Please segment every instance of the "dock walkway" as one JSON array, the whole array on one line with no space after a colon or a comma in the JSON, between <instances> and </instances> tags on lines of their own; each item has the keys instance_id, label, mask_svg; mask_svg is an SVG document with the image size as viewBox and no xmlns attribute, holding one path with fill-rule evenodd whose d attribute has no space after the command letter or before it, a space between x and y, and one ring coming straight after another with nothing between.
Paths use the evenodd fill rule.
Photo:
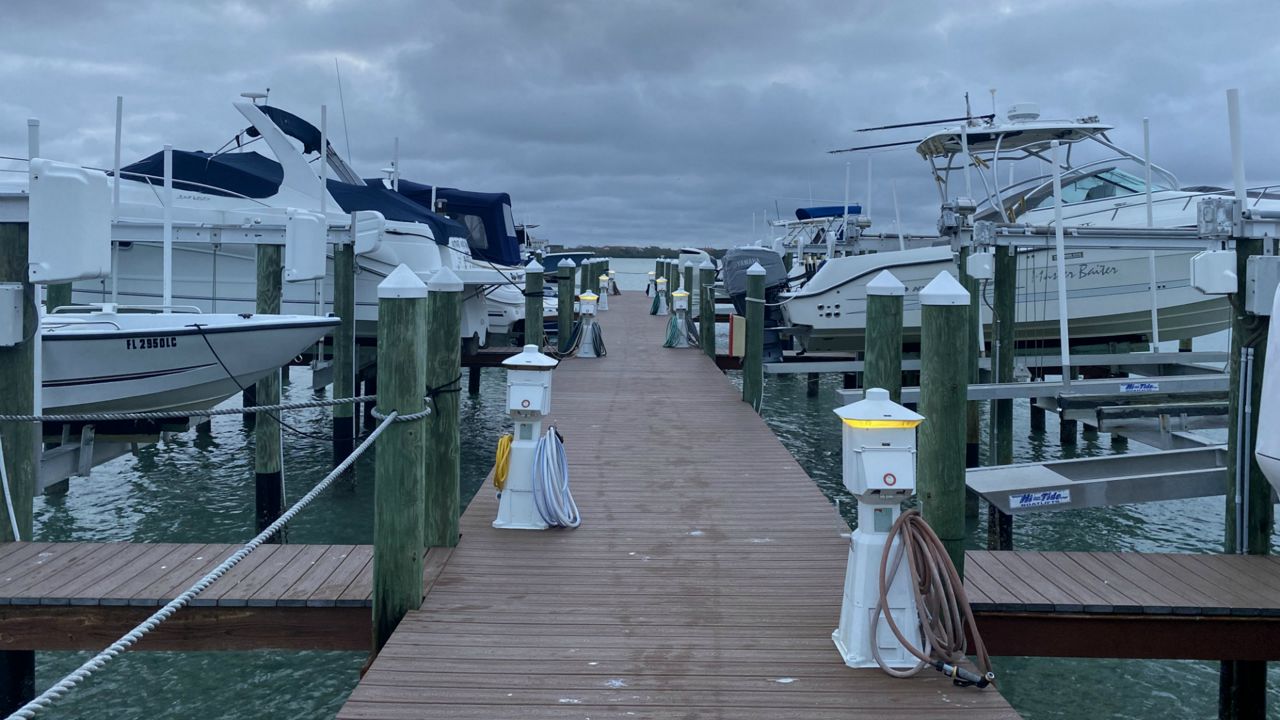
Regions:
<instances>
[{"instance_id":1,"label":"dock walkway","mask_svg":"<svg viewBox=\"0 0 1280 720\"><path fill-rule=\"evenodd\" d=\"M614 299L599 319L610 351L606 359L567 359L553 380L553 422L565 436L573 489L584 519L581 529L538 532L500 531L489 526L497 511L491 488L482 489L463 516L461 541L426 595L421 610L408 614L339 713L339 718L736 718L1017 718L996 690L959 689L934 673L910 680L893 680L879 671L845 668L829 637L838 621L848 542L837 535L835 510L768 428L702 352L662 349L666 318L647 317L645 297L631 294Z\"/></svg>"}]
</instances>

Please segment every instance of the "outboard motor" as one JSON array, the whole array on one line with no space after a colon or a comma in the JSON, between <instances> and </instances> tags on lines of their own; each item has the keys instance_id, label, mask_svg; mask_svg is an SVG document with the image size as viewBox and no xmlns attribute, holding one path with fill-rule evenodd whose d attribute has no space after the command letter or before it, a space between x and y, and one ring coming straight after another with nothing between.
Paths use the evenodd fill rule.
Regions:
<instances>
[{"instance_id":1,"label":"outboard motor","mask_svg":"<svg viewBox=\"0 0 1280 720\"><path fill-rule=\"evenodd\" d=\"M765 269L765 311L764 316L763 361L767 363L782 361L784 342L779 332L775 329L783 325L785 321L782 311L778 305L780 293L787 287L787 272L781 256L772 249L753 246L733 248L725 254L722 264L722 276L725 288L730 297L737 314L745 316L746 304L747 270L757 262Z\"/></svg>"}]
</instances>

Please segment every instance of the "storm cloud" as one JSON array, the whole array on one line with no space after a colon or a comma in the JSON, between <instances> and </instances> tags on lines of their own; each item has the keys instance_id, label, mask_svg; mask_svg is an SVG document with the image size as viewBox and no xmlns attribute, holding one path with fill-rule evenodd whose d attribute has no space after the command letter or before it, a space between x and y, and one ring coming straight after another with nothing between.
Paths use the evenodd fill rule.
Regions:
<instances>
[{"instance_id":1,"label":"storm cloud","mask_svg":"<svg viewBox=\"0 0 1280 720\"><path fill-rule=\"evenodd\" d=\"M905 229L927 232L937 214L938 195L922 161L909 148L873 154L873 187L866 188L866 154L828 155L827 150L856 144L918 139L922 129L855 135L859 127L964 114L965 91L977 112L1004 111L1013 101L1037 101L1045 117L1097 116L1116 127L1111 139L1140 151L1142 117L1151 117L1153 157L1187 185L1226 184L1230 178L1224 89L1241 88L1250 185L1280 181L1274 128L1280 126L1280 45L1272 37L1280 11L1276 2L914 2L485 1L129 2L17 2L6 3L0 47L0 155L25 156L26 117L42 120L42 155L101 167L110 164L116 94L125 96L125 160L151 154L166 142L183 149L216 149L245 124L230 104L243 91L271 88L271 102L318 122L320 104L328 104L332 141L366 177L388 165L398 136L403 177L471 189L511 193L517 221L536 223L556 243L692 244L726 246L763 236L763 219L815 200L840 202L847 161L852 168L852 199L870 203L876 229L893 229L891 187L896 186Z\"/></svg>"}]
</instances>

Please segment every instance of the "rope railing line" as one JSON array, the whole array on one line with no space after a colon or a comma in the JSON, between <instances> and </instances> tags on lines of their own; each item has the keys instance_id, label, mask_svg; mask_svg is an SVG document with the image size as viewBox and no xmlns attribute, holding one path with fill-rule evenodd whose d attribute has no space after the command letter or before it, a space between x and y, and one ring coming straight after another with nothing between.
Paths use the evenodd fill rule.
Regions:
<instances>
[{"instance_id":1,"label":"rope railing line","mask_svg":"<svg viewBox=\"0 0 1280 720\"><path fill-rule=\"evenodd\" d=\"M21 415L0 414L0 422L92 422L171 419L177 418L212 417L328 407L340 405L376 401L375 395L308 401L236 408L220 408L201 410L149 411L139 412L111 412L68 414Z\"/></svg>"},{"instance_id":2,"label":"rope railing line","mask_svg":"<svg viewBox=\"0 0 1280 720\"><path fill-rule=\"evenodd\" d=\"M30 720L123 652L213 584L242 560L273 536L353 465L392 422L409 421L409 416L401 417L393 410L348 457L269 526L182 593L158 610L119 639L9 716L7 720Z\"/></svg>"}]
</instances>

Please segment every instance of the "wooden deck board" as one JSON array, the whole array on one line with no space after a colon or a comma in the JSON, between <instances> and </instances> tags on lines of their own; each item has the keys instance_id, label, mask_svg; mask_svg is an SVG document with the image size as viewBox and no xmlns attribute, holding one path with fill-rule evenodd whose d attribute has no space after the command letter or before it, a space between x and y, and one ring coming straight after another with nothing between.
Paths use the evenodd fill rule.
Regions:
<instances>
[{"instance_id":1,"label":"wooden deck board","mask_svg":"<svg viewBox=\"0 0 1280 720\"><path fill-rule=\"evenodd\" d=\"M877 671L845 668L829 636L838 623L848 541L841 538L835 509L711 361L698 351L661 349L666 319L647 317L644 297L625 297L600 317L610 355L602 360L567 359L553 376L552 423L564 434L574 493L584 519L581 529L538 532L502 531L490 527L498 506L489 487L480 490L462 519L462 537L418 611L408 614L338 716L342 718L803 717L845 717L875 708L878 717L1017 717L997 692L959 690L935 675L898 682Z\"/></svg>"}]
</instances>

